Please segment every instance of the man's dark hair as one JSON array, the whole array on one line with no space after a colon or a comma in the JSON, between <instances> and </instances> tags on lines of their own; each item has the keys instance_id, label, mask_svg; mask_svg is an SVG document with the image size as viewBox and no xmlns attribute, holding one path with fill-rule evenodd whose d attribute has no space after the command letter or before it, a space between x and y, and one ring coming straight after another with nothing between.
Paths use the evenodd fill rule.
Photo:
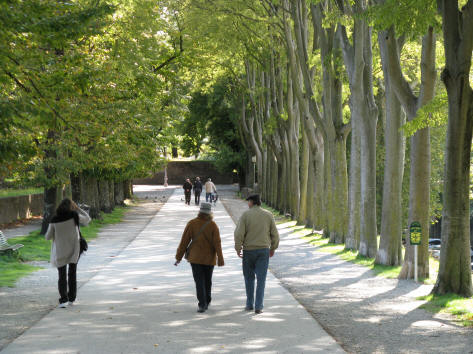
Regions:
<instances>
[{"instance_id":1,"label":"man's dark hair","mask_svg":"<svg viewBox=\"0 0 473 354\"><path fill-rule=\"evenodd\" d=\"M251 195L246 199L247 201L250 200L253 202L253 205L257 205L260 206L261 204L261 202L259 194L255 194Z\"/></svg>"}]
</instances>

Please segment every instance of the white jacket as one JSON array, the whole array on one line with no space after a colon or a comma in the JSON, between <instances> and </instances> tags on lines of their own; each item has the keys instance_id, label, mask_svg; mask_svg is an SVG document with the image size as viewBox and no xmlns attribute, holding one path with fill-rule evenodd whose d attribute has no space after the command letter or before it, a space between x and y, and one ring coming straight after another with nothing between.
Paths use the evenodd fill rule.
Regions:
<instances>
[{"instance_id":1,"label":"white jacket","mask_svg":"<svg viewBox=\"0 0 473 354\"><path fill-rule=\"evenodd\" d=\"M71 263L77 263L79 256L80 247L79 242L79 229L75 222L74 217L71 217L62 221L51 222L45 235L45 240L52 240L51 253L50 259L51 265L58 268ZM79 217L79 223L82 227L88 225L91 219L85 211L79 209L78 215Z\"/></svg>"}]
</instances>

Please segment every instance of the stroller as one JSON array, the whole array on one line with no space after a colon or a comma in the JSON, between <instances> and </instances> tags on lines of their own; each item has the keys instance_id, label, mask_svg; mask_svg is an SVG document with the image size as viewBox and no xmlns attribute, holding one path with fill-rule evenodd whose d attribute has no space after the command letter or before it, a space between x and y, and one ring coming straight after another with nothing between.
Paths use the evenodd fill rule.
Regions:
<instances>
[{"instance_id":1,"label":"stroller","mask_svg":"<svg viewBox=\"0 0 473 354\"><path fill-rule=\"evenodd\" d=\"M219 197L217 193L214 194L212 193L210 202L212 203L212 201L215 206L217 202Z\"/></svg>"}]
</instances>

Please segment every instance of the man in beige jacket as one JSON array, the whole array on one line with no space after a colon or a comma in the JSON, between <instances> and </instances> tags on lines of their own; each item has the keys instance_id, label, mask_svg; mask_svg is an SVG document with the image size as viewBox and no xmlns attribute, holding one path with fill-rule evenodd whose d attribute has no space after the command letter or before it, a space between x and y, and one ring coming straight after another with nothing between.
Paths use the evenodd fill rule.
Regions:
<instances>
[{"instance_id":1,"label":"man in beige jacket","mask_svg":"<svg viewBox=\"0 0 473 354\"><path fill-rule=\"evenodd\" d=\"M273 215L268 211L261 208L261 203L259 195L255 194L247 198L249 209L241 217L234 233L235 249L239 257L243 259L242 263L247 299L245 310L250 311L254 309L256 314L262 313L266 278L269 262L269 258L272 257L279 244L279 235L275 223ZM255 298L255 274L257 279L256 296L256 301Z\"/></svg>"}]
</instances>

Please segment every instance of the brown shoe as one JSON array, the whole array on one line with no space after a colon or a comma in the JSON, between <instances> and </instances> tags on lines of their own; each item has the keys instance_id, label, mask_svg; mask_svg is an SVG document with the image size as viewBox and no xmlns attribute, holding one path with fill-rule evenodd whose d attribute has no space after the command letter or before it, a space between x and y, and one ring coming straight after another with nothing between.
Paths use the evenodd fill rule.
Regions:
<instances>
[{"instance_id":1,"label":"brown shoe","mask_svg":"<svg viewBox=\"0 0 473 354\"><path fill-rule=\"evenodd\" d=\"M261 309L256 309L255 312L255 314L259 314L263 313L263 310Z\"/></svg>"}]
</instances>

